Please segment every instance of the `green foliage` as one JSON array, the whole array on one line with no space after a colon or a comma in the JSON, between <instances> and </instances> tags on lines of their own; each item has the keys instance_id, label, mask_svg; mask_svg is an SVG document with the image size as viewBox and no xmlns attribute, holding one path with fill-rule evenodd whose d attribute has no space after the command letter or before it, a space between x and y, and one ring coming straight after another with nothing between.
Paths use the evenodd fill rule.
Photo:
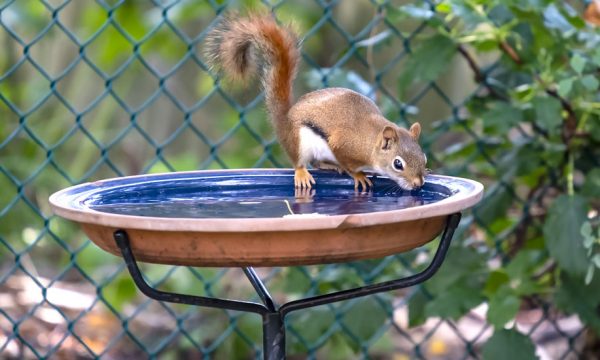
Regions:
<instances>
[{"instance_id":1,"label":"green foliage","mask_svg":"<svg viewBox=\"0 0 600 360\"><path fill-rule=\"evenodd\" d=\"M555 258L559 266L564 270L575 275L582 275L586 273L588 263L582 237L580 230L586 218L587 210L587 204L585 198L577 195L562 195L554 201L549 209L547 218L544 225L544 233L546 240L546 246L551 256Z\"/></svg>"},{"instance_id":2,"label":"green foliage","mask_svg":"<svg viewBox=\"0 0 600 360\"><path fill-rule=\"evenodd\" d=\"M486 282L483 292L489 299L489 309L487 315L487 321L497 329L502 329L509 321L513 320L518 311L520 310L522 297L535 294L545 290L544 286L531 279L531 274L540 264L544 259L542 251L524 250L515 256L509 264L504 268L492 271Z\"/></svg>"},{"instance_id":3,"label":"green foliage","mask_svg":"<svg viewBox=\"0 0 600 360\"><path fill-rule=\"evenodd\" d=\"M591 260L588 267L585 279L585 284L588 285L590 284L592 280L594 275L595 269L600 268L600 254L598 251L598 247L600 244L600 227L596 227L596 231L595 233L592 225L590 221L586 221L582 224L580 233L583 238L583 246L586 250L587 254L587 257Z\"/></svg>"},{"instance_id":4,"label":"green foliage","mask_svg":"<svg viewBox=\"0 0 600 360\"><path fill-rule=\"evenodd\" d=\"M564 311L578 314L581 320L595 331L600 333L600 320L596 311L600 305L600 277L595 277L589 284L585 284L582 278L578 276L574 276L565 272L561 274L558 289L555 294L555 301L557 306Z\"/></svg>"},{"instance_id":5,"label":"green foliage","mask_svg":"<svg viewBox=\"0 0 600 360\"><path fill-rule=\"evenodd\" d=\"M400 93L404 92L406 88L414 82L421 81L429 82L437 79L449 66L453 57L457 50L456 46L452 39L442 34L437 34L421 42L423 43L416 49L406 64L404 72L400 75L399 82L399 89Z\"/></svg>"},{"instance_id":6,"label":"green foliage","mask_svg":"<svg viewBox=\"0 0 600 360\"><path fill-rule=\"evenodd\" d=\"M138 291L133 281L127 272L123 272L107 286L103 288L102 293L104 299L117 311L122 312L125 305L133 301L137 296Z\"/></svg>"},{"instance_id":7,"label":"green foliage","mask_svg":"<svg viewBox=\"0 0 600 360\"><path fill-rule=\"evenodd\" d=\"M559 126L562 122L561 111L561 104L556 98L547 96L541 96L533 99L532 103L535 113L536 118L535 122L543 129L551 133L555 134Z\"/></svg>"},{"instance_id":8,"label":"green foliage","mask_svg":"<svg viewBox=\"0 0 600 360\"><path fill-rule=\"evenodd\" d=\"M508 103L499 101L490 104L490 109L482 114L483 123L486 128L486 131L494 132L495 131L502 133L517 125L523 121L523 111L517 107L515 107Z\"/></svg>"},{"instance_id":9,"label":"green foliage","mask_svg":"<svg viewBox=\"0 0 600 360\"><path fill-rule=\"evenodd\" d=\"M497 330L484 348L484 358L530 358L534 356L533 346L526 336L504 328L520 311L522 299L533 296L550 300L554 297L562 310L577 314L589 324L596 324L600 319L595 298L579 303L575 300L591 290L594 271L600 263L596 236L599 186L600 132L600 102L598 74L600 63L600 32L581 18L580 11L563 2L538 2L447 0L436 4L434 13L429 8L409 5L394 9L393 16L398 21L412 19L425 21L432 31L421 33L421 45L415 47L397 84L404 94L415 81L439 81L452 57L462 56L481 89L464 103L467 113L457 116L453 130L460 134L464 128L472 134L450 147L438 161L454 173L485 181L487 186L483 202L474 210L474 217L485 233L484 244L473 239L451 249L448 259L438 274L424 286L431 298L417 292L409 304L411 326L421 324L428 315L456 319L483 301L488 303L487 319ZM494 251L500 256L501 266L490 271L487 261ZM467 166L456 168L447 164L470 159ZM447 130L447 122L438 122L433 129ZM551 285L558 280L561 285L558 289ZM455 262L453 251L460 260Z\"/></svg>"},{"instance_id":10,"label":"green foliage","mask_svg":"<svg viewBox=\"0 0 600 360\"><path fill-rule=\"evenodd\" d=\"M382 326L388 318L391 311L389 308L389 301L383 301L375 297L366 297L355 300L341 320L346 330L343 334L348 334L348 343L355 352L359 351L363 341L369 341L379 332Z\"/></svg>"},{"instance_id":11,"label":"green foliage","mask_svg":"<svg viewBox=\"0 0 600 360\"><path fill-rule=\"evenodd\" d=\"M592 169L587 175L581 191L586 197L591 198L596 198L600 197L600 169Z\"/></svg>"},{"instance_id":12,"label":"green foliage","mask_svg":"<svg viewBox=\"0 0 600 360\"><path fill-rule=\"evenodd\" d=\"M484 299L480 291L485 280L487 270L480 264L485 261L485 255L477 253L471 249L462 247L452 247L445 261L436 276L431 279L426 283L425 288L431 293L436 294L436 296L426 304L423 310L425 317L441 317L445 318L458 319L470 310L480 304ZM420 300L413 297L410 302Z\"/></svg>"},{"instance_id":13,"label":"green foliage","mask_svg":"<svg viewBox=\"0 0 600 360\"><path fill-rule=\"evenodd\" d=\"M535 347L529 338L515 330L502 330L496 331L483 348L483 359L488 360L524 360L537 359L535 352Z\"/></svg>"}]
</instances>

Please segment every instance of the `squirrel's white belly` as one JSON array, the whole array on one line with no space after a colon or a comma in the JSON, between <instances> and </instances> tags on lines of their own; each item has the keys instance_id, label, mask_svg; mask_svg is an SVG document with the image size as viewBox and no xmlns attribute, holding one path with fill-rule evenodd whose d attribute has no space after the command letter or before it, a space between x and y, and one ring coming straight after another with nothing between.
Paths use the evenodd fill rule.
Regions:
<instances>
[{"instance_id":1,"label":"squirrel's white belly","mask_svg":"<svg viewBox=\"0 0 600 360\"><path fill-rule=\"evenodd\" d=\"M300 138L300 160L302 164L308 164L317 161L325 161L334 164L338 164L338 162L326 141L321 136L317 134L310 128L304 126L301 127L299 132Z\"/></svg>"}]
</instances>

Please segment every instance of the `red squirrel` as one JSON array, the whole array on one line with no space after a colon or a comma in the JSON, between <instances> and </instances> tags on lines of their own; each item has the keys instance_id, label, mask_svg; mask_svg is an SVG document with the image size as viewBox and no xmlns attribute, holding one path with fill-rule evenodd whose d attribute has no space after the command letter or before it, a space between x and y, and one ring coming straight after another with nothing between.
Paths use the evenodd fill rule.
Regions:
<instances>
[{"instance_id":1,"label":"red squirrel","mask_svg":"<svg viewBox=\"0 0 600 360\"><path fill-rule=\"evenodd\" d=\"M280 25L269 15L254 14L247 17L231 16L225 18L208 34L206 51L211 64L235 79L244 80L254 73L259 74L266 96L266 106L278 140L292 161L295 170L294 183L296 188L310 189L315 181L307 169L308 165L326 168L336 168L347 173L354 178L355 190L361 186L364 192L373 184L363 171L371 171L394 180L401 188L409 190L421 187L424 183L427 159L418 143L421 127L419 123L414 123L407 131L386 119L371 99L350 89L342 88L328 88L307 93L294 103L292 88L300 57L299 42L295 33L288 27Z\"/></svg>"}]
</instances>

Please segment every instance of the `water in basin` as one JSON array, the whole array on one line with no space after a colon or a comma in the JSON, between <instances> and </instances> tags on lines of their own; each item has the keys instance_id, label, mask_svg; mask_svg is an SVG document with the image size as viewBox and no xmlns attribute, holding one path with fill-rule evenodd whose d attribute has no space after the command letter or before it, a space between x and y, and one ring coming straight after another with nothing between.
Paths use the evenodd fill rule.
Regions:
<instances>
[{"instance_id":1,"label":"water in basin","mask_svg":"<svg viewBox=\"0 0 600 360\"><path fill-rule=\"evenodd\" d=\"M432 203L446 198L452 194L448 188L429 180L422 189L410 191L400 190L390 179L376 178L373 192L360 194L354 191L353 182L349 177L317 172L315 176L317 183L312 197L296 197L290 176L269 176L269 178L249 175L243 176L219 176L212 178L171 179L167 181L149 181L108 188L88 198L85 205L93 210L115 214L172 218L265 218L295 216L306 214L330 215L351 214L396 210Z\"/></svg>"}]
</instances>

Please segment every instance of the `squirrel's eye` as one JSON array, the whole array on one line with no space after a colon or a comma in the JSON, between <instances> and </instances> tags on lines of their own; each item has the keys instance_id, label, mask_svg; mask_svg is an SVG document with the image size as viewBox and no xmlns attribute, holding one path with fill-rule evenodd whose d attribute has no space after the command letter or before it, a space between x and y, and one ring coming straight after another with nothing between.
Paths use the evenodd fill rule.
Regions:
<instances>
[{"instance_id":1,"label":"squirrel's eye","mask_svg":"<svg viewBox=\"0 0 600 360\"><path fill-rule=\"evenodd\" d=\"M400 160L402 159L398 157L394 159L393 166L395 170L399 171L403 171L404 169L404 165L402 160Z\"/></svg>"}]
</instances>

